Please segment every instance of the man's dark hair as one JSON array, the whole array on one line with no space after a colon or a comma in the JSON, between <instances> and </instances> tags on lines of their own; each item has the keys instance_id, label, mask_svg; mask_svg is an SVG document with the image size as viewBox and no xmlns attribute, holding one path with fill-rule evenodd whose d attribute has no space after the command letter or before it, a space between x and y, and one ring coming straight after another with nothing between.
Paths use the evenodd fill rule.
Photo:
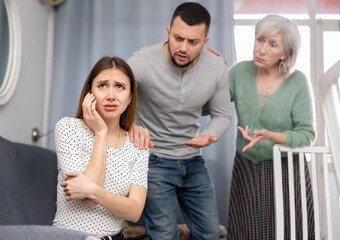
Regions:
<instances>
[{"instance_id":1,"label":"man's dark hair","mask_svg":"<svg viewBox=\"0 0 340 240\"><path fill-rule=\"evenodd\" d=\"M185 2L177 7L174 12L171 21L171 25L172 27L174 19L178 16L188 25L191 26L198 25L204 23L205 25L205 34L207 35L209 30L211 18L209 13L206 8L199 4L200 3L192 2Z\"/></svg>"}]
</instances>

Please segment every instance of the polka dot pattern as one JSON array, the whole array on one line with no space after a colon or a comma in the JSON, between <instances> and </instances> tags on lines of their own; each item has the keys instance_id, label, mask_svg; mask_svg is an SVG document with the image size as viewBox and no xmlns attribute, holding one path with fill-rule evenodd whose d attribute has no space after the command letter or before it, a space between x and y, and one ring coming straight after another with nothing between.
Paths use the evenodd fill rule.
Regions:
<instances>
[{"instance_id":1,"label":"polka dot pattern","mask_svg":"<svg viewBox=\"0 0 340 240\"><path fill-rule=\"evenodd\" d=\"M84 231L96 235L106 235L118 233L121 229L122 224L122 220L111 213L106 209L99 205L91 207L79 200L67 202L62 187L58 184L66 178L65 172L84 171L89 162L91 157L94 139L94 134L80 119L65 117L60 120L56 125L55 130L55 139L56 151L58 158L58 175L57 198L57 210L53 225L60 227ZM119 148L107 148L106 171L106 175L103 188L120 196L127 196L129 192L131 184L136 184L147 188L147 179L149 151L135 148L127 136L125 144Z\"/></svg>"}]
</instances>

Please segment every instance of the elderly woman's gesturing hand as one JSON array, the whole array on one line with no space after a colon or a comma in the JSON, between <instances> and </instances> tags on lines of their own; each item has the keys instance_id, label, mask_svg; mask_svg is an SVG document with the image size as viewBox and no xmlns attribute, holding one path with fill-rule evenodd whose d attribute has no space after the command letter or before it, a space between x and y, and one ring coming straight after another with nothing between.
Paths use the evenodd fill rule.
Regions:
<instances>
[{"instance_id":1,"label":"elderly woman's gesturing hand","mask_svg":"<svg viewBox=\"0 0 340 240\"><path fill-rule=\"evenodd\" d=\"M256 130L253 131L253 135L252 137L248 134L250 134L252 130L248 128L250 127L247 125L244 130L242 127L238 126L239 131L240 131L244 139L248 141L249 142L242 150L243 152L250 148L251 148L259 142L263 141L264 140L268 140L271 132L266 129Z\"/></svg>"}]
</instances>

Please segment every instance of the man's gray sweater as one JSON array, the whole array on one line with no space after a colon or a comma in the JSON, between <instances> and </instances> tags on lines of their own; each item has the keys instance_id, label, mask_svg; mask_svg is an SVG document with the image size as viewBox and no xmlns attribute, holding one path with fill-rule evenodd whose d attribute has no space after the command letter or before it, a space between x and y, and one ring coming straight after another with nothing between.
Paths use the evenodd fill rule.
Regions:
<instances>
[{"instance_id":1,"label":"man's gray sweater","mask_svg":"<svg viewBox=\"0 0 340 240\"><path fill-rule=\"evenodd\" d=\"M156 147L150 149L150 153L167 159L181 160L190 158L201 154L199 149L187 146L183 143L199 135L199 125L198 121L201 115L203 105L208 102L210 111L211 119L208 124L200 134L210 134L220 139L229 128L231 119L230 110L230 100L229 85L227 67L222 58L216 56L204 48L201 52L197 63L183 74L181 68L171 66L167 61L163 52L163 43L144 48L139 51L135 52L128 62L132 69L137 83L138 95L138 101L136 119L136 124L148 128L151 138Z\"/></svg>"}]
</instances>

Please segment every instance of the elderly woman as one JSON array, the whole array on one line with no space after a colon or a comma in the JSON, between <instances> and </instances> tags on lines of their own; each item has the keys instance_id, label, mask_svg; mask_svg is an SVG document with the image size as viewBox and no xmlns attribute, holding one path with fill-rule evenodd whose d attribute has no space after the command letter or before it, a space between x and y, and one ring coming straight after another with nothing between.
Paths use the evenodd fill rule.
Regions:
<instances>
[{"instance_id":1,"label":"elderly woman","mask_svg":"<svg viewBox=\"0 0 340 240\"><path fill-rule=\"evenodd\" d=\"M311 89L305 75L299 71L293 69L295 64L300 43L299 33L296 25L287 19L276 15L269 15L257 23L255 33L255 40L253 54L253 60L241 62L232 67L229 74L231 97L235 104L238 120L237 150L233 170L228 225L228 239L275 239L275 221L272 150L275 143L283 144L290 147L300 147L310 145L316 136L313 125L313 109ZM313 204L308 169L306 164L308 216L309 238L314 238ZM297 228L296 239L302 239L301 197L299 193L300 186L298 177L296 180ZM285 216L289 215L288 182L286 157L282 161L284 185ZM285 218L285 237L289 239L289 219ZM299 173L298 159L294 159L294 172Z\"/></svg>"}]
</instances>

